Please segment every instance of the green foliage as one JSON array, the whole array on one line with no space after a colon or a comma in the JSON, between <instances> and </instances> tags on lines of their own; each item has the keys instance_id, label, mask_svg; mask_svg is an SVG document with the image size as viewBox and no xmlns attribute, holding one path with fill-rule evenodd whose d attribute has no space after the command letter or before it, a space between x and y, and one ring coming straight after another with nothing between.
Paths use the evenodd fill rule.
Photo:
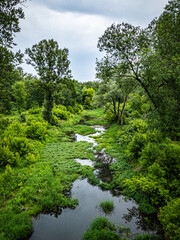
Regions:
<instances>
[{"instance_id":1,"label":"green foliage","mask_svg":"<svg viewBox=\"0 0 180 240\"><path fill-rule=\"evenodd\" d=\"M66 79L70 79L71 77L70 71L69 68L70 61L68 59L68 49L64 48L65 49L60 49L57 42L52 39L50 40L43 40L41 41L37 44L33 45L31 49L27 48L25 52L28 54L29 58L27 59L27 63L32 65L35 69L39 75L45 91L44 100L44 104L43 115L44 119L48 121L50 124L52 121L52 113L53 105L55 90L59 83L63 83Z\"/></svg>"},{"instance_id":2,"label":"green foliage","mask_svg":"<svg viewBox=\"0 0 180 240\"><path fill-rule=\"evenodd\" d=\"M54 105L54 107L52 113L57 117L62 120L67 120L71 115L69 111L67 111L67 108L65 106L61 105Z\"/></svg>"},{"instance_id":3,"label":"green foliage","mask_svg":"<svg viewBox=\"0 0 180 240\"><path fill-rule=\"evenodd\" d=\"M130 157L135 163L140 156L141 156L142 150L143 149L145 145L147 140L146 139L146 135L145 135L141 133L136 132L133 137L131 142L130 142L128 146L128 150L130 153Z\"/></svg>"},{"instance_id":4,"label":"green foliage","mask_svg":"<svg viewBox=\"0 0 180 240\"><path fill-rule=\"evenodd\" d=\"M74 132L80 134L84 136L85 135L92 134L96 132L95 129L90 126L85 125L81 125L77 124L79 125L74 126Z\"/></svg>"},{"instance_id":5,"label":"green foliage","mask_svg":"<svg viewBox=\"0 0 180 240\"><path fill-rule=\"evenodd\" d=\"M106 201L100 202L100 206L105 213L107 214L111 213L114 209L114 203L112 201L108 200Z\"/></svg>"},{"instance_id":6,"label":"green foliage","mask_svg":"<svg viewBox=\"0 0 180 240\"><path fill-rule=\"evenodd\" d=\"M153 234L149 235L151 234L144 234L142 235L138 235L133 238L135 240L161 240L161 237L158 236Z\"/></svg>"},{"instance_id":7,"label":"green foliage","mask_svg":"<svg viewBox=\"0 0 180 240\"><path fill-rule=\"evenodd\" d=\"M17 214L12 213L14 212L9 211L9 213L7 210L6 214L2 214L0 218L0 224L1 228L0 229L3 234L4 238L10 240L14 240L25 239L31 234L33 230L32 221L28 214L25 212Z\"/></svg>"},{"instance_id":8,"label":"green foliage","mask_svg":"<svg viewBox=\"0 0 180 240\"><path fill-rule=\"evenodd\" d=\"M10 124L10 120L9 117L5 117L1 115L0 116L0 131L4 131L9 125Z\"/></svg>"},{"instance_id":9,"label":"green foliage","mask_svg":"<svg viewBox=\"0 0 180 240\"><path fill-rule=\"evenodd\" d=\"M116 240L120 240L120 236L115 232L116 229L114 224L110 222L107 218L103 217L98 217L90 224L90 228L83 234L82 240L111 240L109 239Z\"/></svg>"},{"instance_id":10,"label":"green foliage","mask_svg":"<svg viewBox=\"0 0 180 240\"><path fill-rule=\"evenodd\" d=\"M165 207L161 208L159 216L159 218L163 227L166 232L168 238L173 239L178 240L180 237L180 221L179 223L180 215L180 197L169 202Z\"/></svg>"},{"instance_id":11,"label":"green foliage","mask_svg":"<svg viewBox=\"0 0 180 240\"><path fill-rule=\"evenodd\" d=\"M24 109L26 106L27 93L25 88L25 84L24 81L18 81L12 86L13 94L13 95L15 99L15 103L19 113L21 113L22 109Z\"/></svg>"},{"instance_id":12,"label":"green foliage","mask_svg":"<svg viewBox=\"0 0 180 240\"><path fill-rule=\"evenodd\" d=\"M34 108L30 108L28 111L29 114L40 114L41 112L41 108L39 107L32 107Z\"/></svg>"},{"instance_id":13,"label":"green foliage","mask_svg":"<svg viewBox=\"0 0 180 240\"><path fill-rule=\"evenodd\" d=\"M83 104L85 109L92 109L92 101L95 91L93 88L87 88L89 89L84 89L83 92Z\"/></svg>"},{"instance_id":14,"label":"green foliage","mask_svg":"<svg viewBox=\"0 0 180 240\"><path fill-rule=\"evenodd\" d=\"M38 122L34 120L33 119L27 127L26 131L27 137L34 139L41 140L45 140L47 132L48 123L46 122Z\"/></svg>"}]
</instances>

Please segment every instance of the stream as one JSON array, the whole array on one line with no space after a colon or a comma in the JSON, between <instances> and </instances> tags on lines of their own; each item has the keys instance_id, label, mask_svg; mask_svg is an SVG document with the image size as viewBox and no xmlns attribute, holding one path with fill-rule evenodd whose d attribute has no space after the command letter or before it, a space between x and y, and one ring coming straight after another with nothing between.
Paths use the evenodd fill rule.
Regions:
<instances>
[{"instance_id":1,"label":"stream","mask_svg":"<svg viewBox=\"0 0 180 240\"><path fill-rule=\"evenodd\" d=\"M118 225L122 225L131 229L131 233L152 233L153 230L146 225L142 215L138 212L138 205L132 200L125 200L123 196L118 193L114 191L105 191L98 187L99 186L94 186L88 183L87 179L77 179L73 184L70 194L71 198L77 198L80 204L74 209L68 209L70 208L63 209L60 215L44 214L40 214L35 218L33 220L34 231L30 239L31 240L80 240L83 234L87 229L92 221L98 216L105 216L109 218L112 222ZM100 181L110 182L112 179L111 172L109 169L109 163L116 161L113 159L102 150L101 152L95 151L94 150L95 158L103 163L102 167L95 170L96 176L102 180ZM105 132L104 128L100 126L94 126L96 133L85 136L79 135L81 134L76 134L76 141L87 141L93 143L93 146L97 145L95 139L89 136L96 136ZM106 200L113 201L114 205L114 211L110 214L106 214L99 208L99 203ZM93 166L93 161L86 159L74 159L78 162L83 165Z\"/></svg>"}]
</instances>

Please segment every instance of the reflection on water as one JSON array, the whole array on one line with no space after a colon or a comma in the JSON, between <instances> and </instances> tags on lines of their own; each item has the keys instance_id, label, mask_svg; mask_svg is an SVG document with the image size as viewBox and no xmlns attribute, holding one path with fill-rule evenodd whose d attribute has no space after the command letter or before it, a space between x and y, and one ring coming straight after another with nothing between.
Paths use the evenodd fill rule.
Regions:
<instances>
[{"instance_id":1,"label":"reflection on water","mask_svg":"<svg viewBox=\"0 0 180 240\"><path fill-rule=\"evenodd\" d=\"M123 225L130 228L132 233L142 233L151 231L152 229L148 227L144 218L138 211L136 203L132 200L125 201L121 195L120 197L119 193L113 193L113 191L102 191L98 186L93 186L85 179L81 180L79 179L75 181L69 194L70 197L78 199L79 205L74 209L63 209L60 215L52 214L41 214L36 218L34 220L34 232L29 240L80 240L82 235L87 229L94 218L105 215L99 207L99 202L107 200L113 201L114 205L114 210L108 217L111 221L118 225ZM102 152L94 151L96 161L100 162L101 166L96 168L95 173L97 177L101 179L101 181L109 183L112 181L112 174L109 168L109 164L115 160L105 153L103 148ZM76 133L76 141L85 141L92 142L94 147L97 144L94 139L89 136L83 136ZM88 159L76 159L76 161L84 165L94 166L94 162ZM99 132L91 135L97 136L101 134L106 131L103 127L95 126L95 130Z\"/></svg>"},{"instance_id":2,"label":"reflection on water","mask_svg":"<svg viewBox=\"0 0 180 240\"><path fill-rule=\"evenodd\" d=\"M106 216L100 209L98 204L102 201L107 200L113 201L114 205L114 210L108 217L111 221L119 225L124 225L130 228L133 233L140 233L144 232L142 226L138 224L139 219L135 216L131 216L131 220L127 221L126 217L123 217L129 215L131 209L137 208L136 202L132 201L124 201L123 196L117 197L113 196L110 191L102 191L98 186L93 186L87 182L87 179L79 180L74 182L71 192L71 197L79 199L79 205L74 209L63 209L61 214L57 217L45 214L40 214L37 219L34 219L34 232L30 240L50 240L48 239L56 240L80 240L83 232L85 232L87 228L94 218L98 216Z\"/></svg>"}]
</instances>

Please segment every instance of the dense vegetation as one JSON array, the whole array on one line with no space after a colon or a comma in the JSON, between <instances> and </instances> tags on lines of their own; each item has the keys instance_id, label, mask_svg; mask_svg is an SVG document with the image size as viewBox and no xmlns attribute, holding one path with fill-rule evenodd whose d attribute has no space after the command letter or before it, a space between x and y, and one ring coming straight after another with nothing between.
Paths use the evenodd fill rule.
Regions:
<instances>
[{"instance_id":1,"label":"dense vegetation","mask_svg":"<svg viewBox=\"0 0 180 240\"><path fill-rule=\"evenodd\" d=\"M91 183L99 185L103 189L115 189L120 191L129 198L134 198L139 205L139 210L145 215L144 220L153 224L152 217L156 215L164 231L166 239L180 239L180 193L179 174L180 170L179 117L179 94L180 90L179 67L180 31L179 0L170 0L160 17L152 21L145 30L125 23L110 26L99 39L98 48L106 53L105 57L97 62L97 82L80 83L72 78L68 58L68 48L61 49L55 40L43 40L26 50L27 63L32 64L38 73L38 77L23 72L19 65L22 61L23 54L19 52L12 52L14 34L20 31L19 20L24 17L23 11L19 4L25 1L9 1L1 0L0 5L0 141L0 240L6 240L25 239L32 234L32 217L41 212L50 212L60 213L62 208L69 207L74 208L78 203L76 199L71 199L67 193L70 189L72 184L79 176L88 178ZM84 135L93 133L94 129L89 127L96 124L105 125L107 130L103 137L99 136L95 138L99 144L95 150L105 149L107 153L117 161L110 164L110 168L113 174L113 180L109 183L99 181L95 176L91 167L81 165L73 159L78 158L95 160L91 148L92 144L84 142L74 142L74 132ZM122 227L118 229L108 219L100 217L94 220L87 232L83 235L83 239L129 239L129 233L127 229ZM113 202L104 201L100 205L104 211L113 211ZM157 236L134 236L134 239L157 239ZM95 167L99 168L101 164L96 162Z\"/></svg>"}]
</instances>

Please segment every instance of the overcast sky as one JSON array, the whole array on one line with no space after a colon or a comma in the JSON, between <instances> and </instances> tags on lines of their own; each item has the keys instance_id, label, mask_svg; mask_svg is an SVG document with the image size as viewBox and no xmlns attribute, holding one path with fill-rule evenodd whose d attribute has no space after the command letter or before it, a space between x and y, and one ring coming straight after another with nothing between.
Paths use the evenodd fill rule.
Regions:
<instances>
[{"instance_id":1,"label":"overcast sky","mask_svg":"<svg viewBox=\"0 0 180 240\"><path fill-rule=\"evenodd\" d=\"M168 2L168 0L33 0L29 1L24 6L25 17L26 18L20 21L21 32L16 34L15 41L17 44L16 49L21 49L24 53L24 49L33 45L44 39L52 39L52 38L58 42L60 49L65 47L69 49L69 58L71 62L70 67L74 79L82 82L95 80L95 67L96 58L102 58L97 48L98 39L111 24L125 22L130 23L136 26L146 27L153 18L157 17L162 13L165 6ZM24 71L29 73L36 74L35 70L31 67L23 64Z\"/></svg>"}]
</instances>

